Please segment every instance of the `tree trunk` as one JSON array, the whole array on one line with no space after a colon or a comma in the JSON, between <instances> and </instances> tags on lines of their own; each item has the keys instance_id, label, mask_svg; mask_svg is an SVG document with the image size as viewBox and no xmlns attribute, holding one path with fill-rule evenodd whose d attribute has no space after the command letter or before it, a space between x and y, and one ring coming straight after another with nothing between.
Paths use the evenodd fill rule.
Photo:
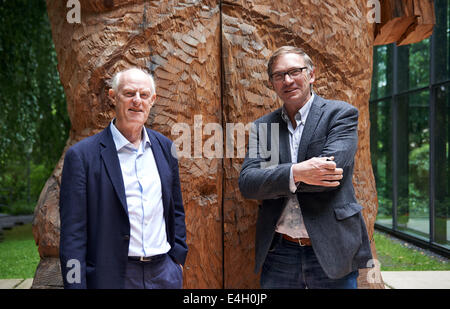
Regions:
<instances>
[{"instance_id":1,"label":"tree trunk","mask_svg":"<svg viewBox=\"0 0 450 309\"><path fill-rule=\"evenodd\" d=\"M108 85L106 81L118 70L132 66L144 66L153 72L156 80L158 99L150 114L147 125L169 137L178 144L183 141L180 129L188 127L189 143L183 145L182 150L190 153L191 157L181 157L179 161L182 191L185 206L189 252L184 273L184 288L258 288L258 276L253 274L254 240L257 203L243 199L238 190L237 181L245 147L237 138L233 156L226 152L227 123L244 125L280 106L280 101L269 87L265 71L268 58L274 49L283 45L297 45L303 47L312 57L317 67L315 91L323 97L348 101L359 109L359 147L356 157L354 181L357 198L365 208L363 213L371 240L377 209L377 198L370 158L370 131L368 102L370 93L374 25L366 21L367 8L365 2L357 0L299 1L259 1L219 1L209 0L186 2L177 1L101 0L81 0L81 24L69 24L66 19L68 9L64 0L46 0L57 56L61 81L66 93L68 110L72 127L66 149L76 142L105 128L114 116L114 111L107 97ZM33 288L60 287L62 282L58 264L59 232L59 187L64 153L43 190L35 211L33 229L41 260L33 284ZM378 269L370 273L360 271L359 287L384 288L381 280L371 283L371 278L381 278ZM219 142L215 148L216 156L205 156L213 141ZM223 128L223 135L217 135L207 128ZM375 256L375 246L372 240L372 249Z\"/></svg>"}]
</instances>

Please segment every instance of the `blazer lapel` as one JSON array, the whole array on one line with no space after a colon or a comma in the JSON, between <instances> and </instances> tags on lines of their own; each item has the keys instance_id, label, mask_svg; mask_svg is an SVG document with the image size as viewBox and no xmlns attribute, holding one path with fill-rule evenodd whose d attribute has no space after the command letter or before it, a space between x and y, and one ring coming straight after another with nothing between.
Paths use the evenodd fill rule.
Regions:
<instances>
[{"instance_id":1,"label":"blazer lapel","mask_svg":"<svg viewBox=\"0 0 450 309\"><path fill-rule=\"evenodd\" d=\"M160 178L161 184L162 196L163 206L166 214L167 209L170 204L171 188L169 181L171 177L166 173L170 173L170 167L159 142L159 141L153 133L152 131L146 128L149 139L150 139L151 147L154 157Z\"/></svg>"},{"instance_id":2,"label":"blazer lapel","mask_svg":"<svg viewBox=\"0 0 450 309\"><path fill-rule=\"evenodd\" d=\"M282 119L281 112L281 108L278 113L278 117L277 121L279 124L279 158L280 164L284 163L288 163L292 162L290 147L289 138L289 134L286 122Z\"/></svg>"},{"instance_id":3,"label":"blazer lapel","mask_svg":"<svg viewBox=\"0 0 450 309\"><path fill-rule=\"evenodd\" d=\"M101 148L101 157L106 167L107 173L110 179L116 193L125 211L128 216L128 211L124 186L121 169L116 147L113 139L110 127L109 125L103 132L100 140Z\"/></svg>"},{"instance_id":4,"label":"blazer lapel","mask_svg":"<svg viewBox=\"0 0 450 309\"><path fill-rule=\"evenodd\" d=\"M322 107L324 103L320 97L315 93L315 97L311 105L311 108L308 115L302 135L298 151L297 162L301 162L305 160L307 149L310 142L312 136L316 128L323 113Z\"/></svg>"}]
</instances>

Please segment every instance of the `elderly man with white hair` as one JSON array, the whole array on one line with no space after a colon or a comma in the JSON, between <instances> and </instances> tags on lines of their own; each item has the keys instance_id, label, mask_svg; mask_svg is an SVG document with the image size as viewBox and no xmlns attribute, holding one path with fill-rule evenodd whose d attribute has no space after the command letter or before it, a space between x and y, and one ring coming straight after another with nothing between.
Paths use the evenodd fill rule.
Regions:
<instances>
[{"instance_id":1,"label":"elderly man with white hair","mask_svg":"<svg viewBox=\"0 0 450 309\"><path fill-rule=\"evenodd\" d=\"M183 267L187 253L185 217L180 185L177 159L171 153L172 142L161 134L143 127L156 98L155 84L151 75L141 69L133 68L117 73L113 78L109 96L115 106L116 116L107 128L95 135L85 139L71 147L66 153L62 176L60 194L60 215L61 219L60 252L61 267L65 288L132 288L136 289L181 288Z\"/></svg>"}]
</instances>

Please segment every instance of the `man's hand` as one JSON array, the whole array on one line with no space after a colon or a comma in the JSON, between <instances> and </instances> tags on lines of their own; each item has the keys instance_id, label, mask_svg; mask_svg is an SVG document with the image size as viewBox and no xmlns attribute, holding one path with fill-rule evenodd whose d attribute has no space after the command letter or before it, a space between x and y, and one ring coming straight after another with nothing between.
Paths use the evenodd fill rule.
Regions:
<instances>
[{"instance_id":1,"label":"man's hand","mask_svg":"<svg viewBox=\"0 0 450 309\"><path fill-rule=\"evenodd\" d=\"M295 183L302 182L311 185L321 186L328 187L335 187L339 186L340 182L339 182L343 177L343 168L336 168L336 163L333 161L335 157L315 157L308 160L293 165L293 175Z\"/></svg>"}]
</instances>

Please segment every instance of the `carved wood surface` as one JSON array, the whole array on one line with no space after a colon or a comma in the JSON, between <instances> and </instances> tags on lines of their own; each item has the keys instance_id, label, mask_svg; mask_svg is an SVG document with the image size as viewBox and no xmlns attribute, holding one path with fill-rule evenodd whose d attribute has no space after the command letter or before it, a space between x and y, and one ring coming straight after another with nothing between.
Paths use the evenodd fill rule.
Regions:
<instances>
[{"instance_id":1,"label":"carved wood surface","mask_svg":"<svg viewBox=\"0 0 450 309\"><path fill-rule=\"evenodd\" d=\"M381 23L376 25L375 32L375 38L374 45L383 45L396 42L399 45L405 45L419 42L429 37L432 33L435 22L434 5L433 0L406 0L402 1L392 0L383 0L381 3Z\"/></svg>"},{"instance_id":2,"label":"carved wood surface","mask_svg":"<svg viewBox=\"0 0 450 309\"><path fill-rule=\"evenodd\" d=\"M81 24L69 24L66 20L66 2L58 0L46 0L57 56L61 81L66 93L68 110L72 126L66 149L76 142L105 128L114 116L113 108L107 97L109 85L105 82L118 70L132 66L148 67L155 75L158 99L150 114L146 125L179 142L181 133L173 129L183 122L190 130L191 156L179 158L181 185L186 213L187 237L189 252L184 271L184 288L258 288L258 275L254 274L254 242L257 202L244 200L240 194L237 183L245 145L234 151L234 156L206 157L203 150L211 146L211 137L217 138L216 150L226 143L225 127L227 123L246 124L282 105L267 82L266 63L272 51L283 45L296 45L304 48L315 61L317 80L314 91L327 98L344 100L359 108L359 142L353 179L358 200L365 208L363 213L371 238L377 209L376 189L370 161L368 104L370 91L374 26L366 21L367 3L358 0L296 1L243 0L229 1L202 0L198 1L81 0ZM59 245L59 186L64 154L45 186L36 207L33 230L41 258L41 262L36 273L34 287L53 287L61 285L59 267L55 266ZM359 287L383 287L383 284L369 284L364 270L359 279ZM218 137L206 129L206 124L212 124L223 128L224 135Z\"/></svg>"}]
</instances>

